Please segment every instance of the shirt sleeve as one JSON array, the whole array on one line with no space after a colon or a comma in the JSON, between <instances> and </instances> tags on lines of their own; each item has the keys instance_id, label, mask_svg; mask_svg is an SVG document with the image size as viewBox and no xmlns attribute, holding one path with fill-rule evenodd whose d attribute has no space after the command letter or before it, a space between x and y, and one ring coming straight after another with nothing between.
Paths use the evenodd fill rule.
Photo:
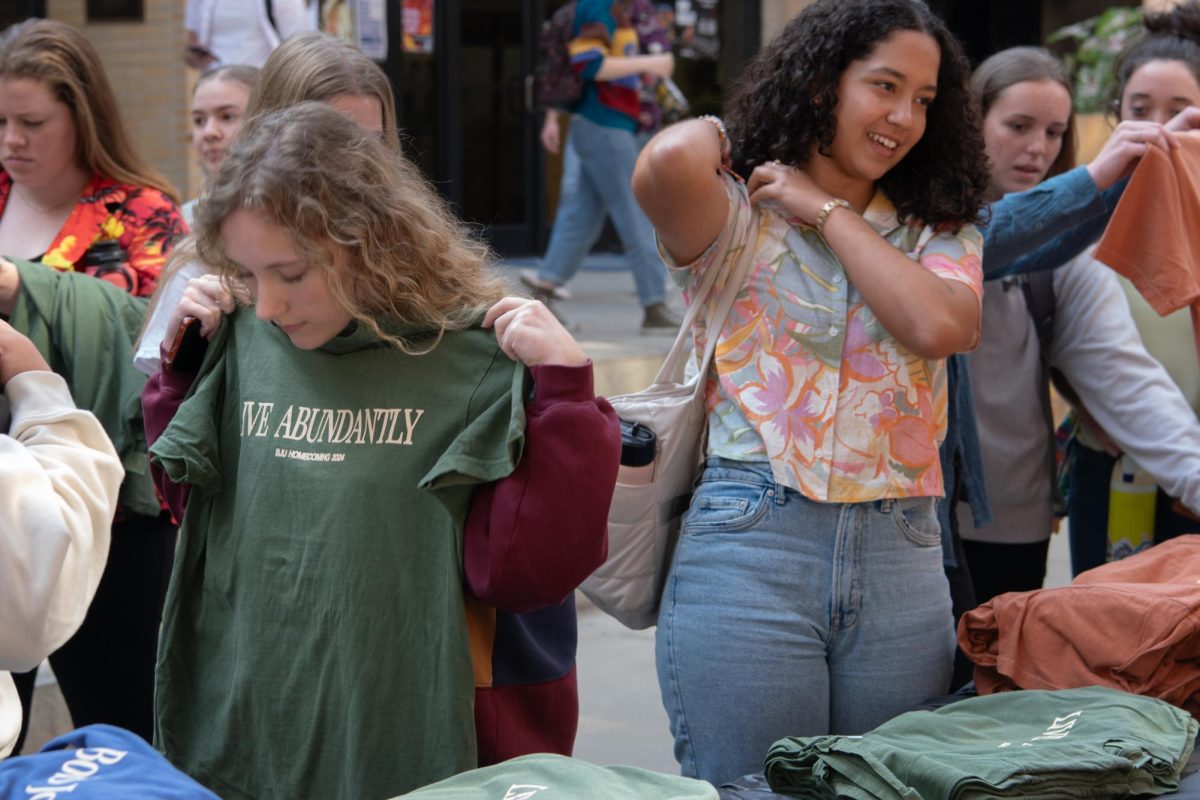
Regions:
<instances>
[{"instance_id":1,"label":"shirt sleeve","mask_svg":"<svg viewBox=\"0 0 1200 800\"><path fill-rule=\"evenodd\" d=\"M988 219L979 224L984 233L984 270L987 279L1057 267L1077 254L1101 233L1128 181L1121 181L1103 193L1099 191L1086 168L1081 166L1051 178L1027 191L1007 194L990 206ZM1037 259L1028 258L1036 252Z\"/></svg>"},{"instance_id":2,"label":"shirt sleeve","mask_svg":"<svg viewBox=\"0 0 1200 800\"><path fill-rule=\"evenodd\" d=\"M179 209L173 201L156 189L143 188L134 190L127 199L121 221L124 228L120 241L128 256L128 263L135 276L136 282L132 293L145 298L153 293L163 266L176 240L187 232L187 226Z\"/></svg>"},{"instance_id":3,"label":"shirt sleeve","mask_svg":"<svg viewBox=\"0 0 1200 800\"><path fill-rule=\"evenodd\" d=\"M199 35L203 28L205 28L202 14L210 9L209 3L204 0L186 0L184 11L184 25L185 29Z\"/></svg>"},{"instance_id":4,"label":"shirt sleeve","mask_svg":"<svg viewBox=\"0 0 1200 800\"><path fill-rule=\"evenodd\" d=\"M561 602L590 574L602 564L607 554L607 519L619 465L621 445L619 422L609 402L593 394L592 366L579 367L545 366L533 368L534 396L526 405L527 424L524 451L515 470L504 479L478 487L472 499L464 536L464 569L469 590L482 601L507 611L524 612Z\"/></svg>"},{"instance_id":5,"label":"shirt sleeve","mask_svg":"<svg viewBox=\"0 0 1200 800\"><path fill-rule=\"evenodd\" d=\"M1055 276L1056 316L1050 362L1063 373L1091 416L1124 452L1128 452L1171 497L1178 498L1194 513L1200 513L1200 422L1184 396L1160 363L1146 351L1117 278L1104 264L1093 259L1090 251L1061 268Z\"/></svg>"},{"instance_id":6,"label":"shirt sleeve","mask_svg":"<svg viewBox=\"0 0 1200 800\"><path fill-rule=\"evenodd\" d=\"M194 382L195 375L183 372L164 370L160 354L159 366L149 377L144 387L141 399L147 443L150 447L157 441L170 423ZM190 489L189 484L172 482L159 464L151 460L150 474L155 487L176 521L182 520Z\"/></svg>"},{"instance_id":7,"label":"shirt sleeve","mask_svg":"<svg viewBox=\"0 0 1200 800\"><path fill-rule=\"evenodd\" d=\"M573 30L574 36L568 44L568 50L572 68L583 80L594 80L605 58L609 53L611 38L616 29L616 22L608 9L607 0L581 0L576 7Z\"/></svg>"},{"instance_id":8,"label":"shirt sleeve","mask_svg":"<svg viewBox=\"0 0 1200 800\"><path fill-rule=\"evenodd\" d=\"M953 233L940 233L932 236L915 256L918 262L927 269L942 278L963 283L970 287L982 303L982 268L983 236L975 226L965 225Z\"/></svg>"},{"instance_id":9,"label":"shirt sleeve","mask_svg":"<svg viewBox=\"0 0 1200 800\"><path fill-rule=\"evenodd\" d=\"M107 557L111 524L123 475L122 464L95 416L76 408L63 378L50 372L28 372L17 375L3 389L11 404L12 422L7 435L0 435L0 670L29 670L66 641L82 621L99 582Z\"/></svg>"},{"instance_id":10,"label":"shirt sleeve","mask_svg":"<svg viewBox=\"0 0 1200 800\"><path fill-rule=\"evenodd\" d=\"M744 184L726 173L723 177L729 205L726 222L721 233L698 257L688 264L678 264L658 240L658 251L672 279L683 291L685 299L690 303L695 289L702 282L704 275L714 268L720 269L725 260L717 261L729 236L736 236L741 240L752 221L753 215L748 192ZM726 258L736 254L735 250L726 250Z\"/></svg>"},{"instance_id":11,"label":"shirt sleeve","mask_svg":"<svg viewBox=\"0 0 1200 800\"><path fill-rule=\"evenodd\" d=\"M509 359L497 346L492 352L490 363L473 392L466 424L419 483L420 487L431 491L450 506L446 496L458 489L472 490L478 484L497 480L511 474L521 456L525 431L524 399L528 374L524 366Z\"/></svg>"},{"instance_id":12,"label":"shirt sleeve","mask_svg":"<svg viewBox=\"0 0 1200 800\"><path fill-rule=\"evenodd\" d=\"M228 318L220 327L210 343L198 375L162 433L150 447L152 465L160 467L171 482L196 486L210 492L218 491L222 484L219 429L226 388L226 365L232 326ZM186 377L179 378L175 394L162 384L162 375L146 384L153 389L143 394L143 413L157 428L170 406L178 402L178 388L186 382Z\"/></svg>"},{"instance_id":13,"label":"shirt sleeve","mask_svg":"<svg viewBox=\"0 0 1200 800\"><path fill-rule=\"evenodd\" d=\"M152 375L160 369L160 349L166 336L168 323L172 314L182 298L190 280L206 274L206 268L200 262L191 262L171 272L153 305L140 333L133 358L134 368L146 375Z\"/></svg>"}]
</instances>

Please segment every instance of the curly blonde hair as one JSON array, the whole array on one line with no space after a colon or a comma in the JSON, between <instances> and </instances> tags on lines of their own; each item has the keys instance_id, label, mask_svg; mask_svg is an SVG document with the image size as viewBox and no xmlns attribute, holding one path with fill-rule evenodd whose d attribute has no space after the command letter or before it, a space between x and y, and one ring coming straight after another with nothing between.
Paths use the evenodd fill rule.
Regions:
<instances>
[{"instance_id":1,"label":"curly blonde hair","mask_svg":"<svg viewBox=\"0 0 1200 800\"><path fill-rule=\"evenodd\" d=\"M271 53L261 70L256 70L245 114L243 126L255 117L286 108L305 101L329 102L342 95L376 98L380 103L383 126L383 142L389 148L400 151L400 138L397 126L394 97L390 82L378 65L353 45L322 32L293 35ZM161 273L158 283L159 289L151 299L147 314L147 323L157 312L162 289L168 285L175 274L199 259L193 235L189 234L177 242Z\"/></svg>"},{"instance_id":2,"label":"curly blonde hair","mask_svg":"<svg viewBox=\"0 0 1200 800\"><path fill-rule=\"evenodd\" d=\"M218 269L226 281L235 281L239 268L229 260L220 231L223 221L237 210L249 210L289 233L301 254L324 271L333 295L343 307L378 336L406 354L430 352L445 332L469 327L482 309L504 296L504 282L489 266L488 246L470 234L411 162L329 106L318 102L304 102L248 121L194 211L196 244L200 260ZM384 330L380 322L436 330L434 342L422 349ZM334 269L334 253L344 252L348 269Z\"/></svg>"}]
</instances>

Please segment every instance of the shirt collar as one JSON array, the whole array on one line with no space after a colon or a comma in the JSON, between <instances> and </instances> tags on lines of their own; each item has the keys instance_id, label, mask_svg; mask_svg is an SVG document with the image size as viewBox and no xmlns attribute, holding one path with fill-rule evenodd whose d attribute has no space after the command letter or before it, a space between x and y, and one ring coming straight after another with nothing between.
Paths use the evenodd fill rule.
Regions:
<instances>
[{"instance_id":1,"label":"shirt collar","mask_svg":"<svg viewBox=\"0 0 1200 800\"><path fill-rule=\"evenodd\" d=\"M881 189L877 188L862 216L881 235L885 237L901 226L895 206Z\"/></svg>"}]
</instances>

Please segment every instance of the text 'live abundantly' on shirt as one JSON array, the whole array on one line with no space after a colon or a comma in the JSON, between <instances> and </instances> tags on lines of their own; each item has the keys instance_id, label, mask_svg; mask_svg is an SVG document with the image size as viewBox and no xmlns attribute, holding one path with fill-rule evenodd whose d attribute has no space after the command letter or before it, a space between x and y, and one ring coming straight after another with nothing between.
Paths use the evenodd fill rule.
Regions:
<instances>
[{"instance_id":1,"label":"text 'live abundantly' on shirt","mask_svg":"<svg viewBox=\"0 0 1200 800\"><path fill-rule=\"evenodd\" d=\"M363 325L314 351L297 350L282 332L240 309L221 327L189 396L151 451L173 481L192 484L164 618L158 670L158 744L173 762L227 798L388 797L475 766L473 682L463 603L461 535L473 487L510 474L519 459L524 430L525 369L504 356L491 332L477 329L447 334L428 355L408 356L380 343Z\"/></svg>"}]
</instances>

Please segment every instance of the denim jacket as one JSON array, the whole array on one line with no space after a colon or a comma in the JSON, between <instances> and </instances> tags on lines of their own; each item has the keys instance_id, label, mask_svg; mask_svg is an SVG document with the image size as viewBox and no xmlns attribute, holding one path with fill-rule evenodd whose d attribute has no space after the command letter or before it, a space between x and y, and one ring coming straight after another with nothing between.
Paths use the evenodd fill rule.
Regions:
<instances>
[{"instance_id":1,"label":"denim jacket","mask_svg":"<svg viewBox=\"0 0 1200 800\"><path fill-rule=\"evenodd\" d=\"M1101 193L1083 165L1052 178L1027 191L1006 195L992 205L977 225L984 235L984 281L1056 268L1074 257L1101 235L1128 181L1124 179ZM958 354L948 357L947 370L949 399L947 432L939 452L944 475L945 499L939 506L939 520L942 525L944 561L948 566L956 566L951 539L952 507L958 499L969 503L977 528L989 523L991 516L988 505L968 367L965 357Z\"/></svg>"}]
</instances>

